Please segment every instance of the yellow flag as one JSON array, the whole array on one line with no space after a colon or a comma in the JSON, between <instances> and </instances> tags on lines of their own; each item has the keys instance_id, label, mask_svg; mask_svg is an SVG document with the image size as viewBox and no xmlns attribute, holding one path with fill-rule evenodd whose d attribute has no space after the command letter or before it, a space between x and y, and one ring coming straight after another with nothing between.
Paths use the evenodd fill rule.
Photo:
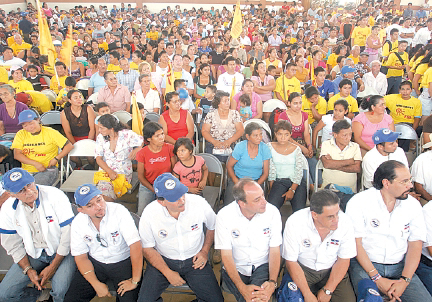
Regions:
<instances>
[{"instance_id":1,"label":"yellow flag","mask_svg":"<svg viewBox=\"0 0 432 302\"><path fill-rule=\"evenodd\" d=\"M36 0L36 4L38 11L38 16L39 38L39 45L40 55L48 55L48 62L51 67L55 70L55 58L56 58L54 45L53 44L51 35L47 21L47 19L42 13L41 9L40 0Z\"/></svg>"},{"instance_id":2,"label":"yellow flag","mask_svg":"<svg viewBox=\"0 0 432 302\"><path fill-rule=\"evenodd\" d=\"M67 66L69 70L69 74L71 71L71 58L73 50L72 35L72 24L69 24L68 31L67 33L65 42L63 47L60 52L62 57L61 60Z\"/></svg>"},{"instance_id":3,"label":"yellow flag","mask_svg":"<svg viewBox=\"0 0 432 302\"><path fill-rule=\"evenodd\" d=\"M175 80L173 67L171 62L168 62L168 69L166 75L166 83L165 94L169 92L171 92L175 90L174 87L174 80Z\"/></svg>"},{"instance_id":4,"label":"yellow flag","mask_svg":"<svg viewBox=\"0 0 432 302\"><path fill-rule=\"evenodd\" d=\"M309 63L310 72L310 76L311 82L313 86L315 85L315 81L314 66L313 59L312 57Z\"/></svg>"},{"instance_id":5,"label":"yellow flag","mask_svg":"<svg viewBox=\"0 0 432 302\"><path fill-rule=\"evenodd\" d=\"M135 91L132 95L132 131L139 135L143 136L143 121L142 116L137 103L136 98Z\"/></svg>"},{"instance_id":6,"label":"yellow flag","mask_svg":"<svg viewBox=\"0 0 432 302\"><path fill-rule=\"evenodd\" d=\"M231 37L235 39L236 39L241 35L242 29L242 16L240 8L240 0L237 0L236 8L234 14L231 30Z\"/></svg>"}]
</instances>

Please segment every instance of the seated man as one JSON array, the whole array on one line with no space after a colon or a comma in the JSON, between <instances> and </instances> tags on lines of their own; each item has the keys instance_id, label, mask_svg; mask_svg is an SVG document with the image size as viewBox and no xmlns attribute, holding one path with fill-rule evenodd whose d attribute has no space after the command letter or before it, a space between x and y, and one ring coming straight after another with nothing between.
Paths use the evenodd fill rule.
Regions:
<instances>
[{"instance_id":1,"label":"seated man","mask_svg":"<svg viewBox=\"0 0 432 302\"><path fill-rule=\"evenodd\" d=\"M427 201L432 200L432 170L430 166L428 166L432 164L432 143L431 141L432 137L432 134L429 135L429 142L423 145L423 147L426 151L418 156L414 161L411 168L411 172L413 179L415 192L421 195L421 197Z\"/></svg>"},{"instance_id":2,"label":"seated man","mask_svg":"<svg viewBox=\"0 0 432 302\"><path fill-rule=\"evenodd\" d=\"M138 301L156 301L169 285L180 286L187 283L200 301L223 301L223 297L216 278L208 261L209 250L213 243L216 215L204 198L194 194L186 194L189 189L170 173L164 173L156 178L153 185L157 199L145 207L140 220L139 230L143 249L143 253L148 263L142 282ZM204 236L204 225L207 228Z\"/></svg>"},{"instance_id":3,"label":"seated man","mask_svg":"<svg viewBox=\"0 0 432 302\"><path fill-rule=\"evenodd\" d=\"M394 160L383 162L375 171L373 183L374 187L356 194L348 203L346 212L353 222L357 248L357 258L351 260L349 271L350 277L356 294L358 294L358 284L361 279L370 279L376 283L381 294L387 296L392 301L413 301L432 302L431 296L415 273L419 263L422 246L422 242L426 241L426 229L420 203L409 194L413 186L409 169L403 164Z\"/></svg>"},{"instance_id":4,"label":"seated man","mask_svg":"<svg viewBox=\"0 0 432 302\"><path fill-rule=\"evenodd\" d=\"M217 216L216 225L215 248L220 249L224 266L222 270L221 277L228 288L238 301L269 301L276 287L280 266L280 246L282 242L282 226L280 213L277 208L265 200L264 193L260 185L251 179L243 178L233 188L233 195L235 200L220 210Z\"/></svg>"},{"instance_id":5,"label":"seated man","mask_svg":"<svg viewBox=\"0 0 432 302\"><path fill-rule=\"evenodd\" d=\"M337 100L342 99L346 100L348 103L348 112L347 117L351 119L353 119L359 112L358 103L356 99L350 95L352 88L352 84L351 80L347 79L343 79L339 84L340 92L329 99L328 106L328 113L333 113L334 108L334 104Z\"/></svg>"},{"instance_id":6,"label":"seated man","mask_svg":"<svg viewBox=\"0 0 432 302\"><path fill-rule=\"evenodd\" d=\"M70 203L66 195L58 189L50 186L36 185L33 177L26 170L15 168L5 173L3 177L3 186L12 198L7 199L1 208L0 215L0 225L1 243L8 254L12 256L15 263L9 270L0 284L0 302L11 302L36 301L45 287L47 281L51 279L52 289L50 293L54 302L62 302L75 272L75 264L73 258L70 254L70 224L74 217ZM30 282L34 284L33 288L27 287Z\"/></svg>"},{"instance_id":7,"label":"seated man","mask_svg":"<svg viewBox=\"0 0 432 302\"><path fill-rule=\"evenodd\" d=\"M367 189L372 187L373 176L376 170L380 164L386 161L391 160L396 160L402 163L407 167L409 167L408 163L407 158L404 151L399 147L398 148L397 139L400 134L389 129L378 129L372 137L375 147L368 151L363 158L362 167L363 186Z\"/></svg>"},{"instance_id":8,"label":"seated man","mask_svg":"<svg viewBox=\"0 0 432 302\"><path fill-rule=\"evenodd\" d=\"M74 196L79 212L72 223L71 230L71 253L74 257L78 268L64 301L91 301L95 296L102 297L111 297L107 284L108 279L113 282L118 295L117 301L136 301L138 297L138 285L142 275L143 259L139 234L133 219L128 211L124 206L112 202L106 203L100 191L92 184L84 184L76 190Z\"/></svg>"},{"instance_id":9,"label":"seated man","mask_svg":"<svg viewBox=\"0 0 432 302\"><path fill-rule=\"evenodd\" d=\"M335 93L339 93L339 84L343 79L347 79L351 81L352 82L352 86L351 95L355 98L357 97L358 89L358 84L354 78L354 72L356 71L355 68L346 65L341 68L341 75L336 77L333 81L334 89Z\"/></svg>"},{"instance_id":10,"label":"seated man","mask_svg":"<svg viewBox=\"0 0 432 302\"><path fill-rule=\"evenodd\" d=\"M310 207L297 211L289 217L285 226L282 256L286 261L288 274L284 276L282 283L294 282L296 286L283 287L287 292L284 301L306 301L330 301L352 302L356 301L355 295L349 280L348 269L351 258L356 256L356 249L353 226L349 217L344 213L340 211L339 200L336 194L329 190L321 190L311 196Z\"/></svg>"},{"instance_id":11,"label":"seated man","mask_svg":"<svg viewBox=\"0 0 432 302\"><path fill-rule=\"evenodd\" d=\"M351 142L352 132L351 126L349 122L345 120L338 120L333 124L332 129L333 138L322 143L322 146L320 156L323 166L323 187L329 184L333 184L345 187L349 187L353 193L357 192L357 173L361 173L361 154L359 145L357 143ZM343 203L340 208L345 209L345 205Z\"/></svg>"}]
</instances>

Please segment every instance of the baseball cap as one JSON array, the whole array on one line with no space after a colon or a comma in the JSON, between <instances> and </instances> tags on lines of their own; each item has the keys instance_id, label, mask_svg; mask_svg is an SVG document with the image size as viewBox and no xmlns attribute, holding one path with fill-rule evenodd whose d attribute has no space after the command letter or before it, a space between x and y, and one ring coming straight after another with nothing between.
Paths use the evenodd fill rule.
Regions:
<instances>
[{"instance_id":1,"label":"baseball cap","mask_svg":"<svg viewBox=\"0 0 432 302\"><path fill-rule=\"evenodd\" d=\"M30 103L31 100L30 95L24 92L19 92L21 93L17 93L15 97L16 101L17 101L21 103L27 104Z\"/></svg>"},{"instance_id":2,"label":"baseball cap","mask_svg":"<svg viewBox=\"0 0 432 302\"><path fill-rule=\"evenodd\" d=\"M54 40L56 41L53 41L53 45L56 46L62 46L62 42L58 40Z\"/></svg>"},{"instance_id":3,"label":"baseball cap","mask_svg":"<svg viewBox=\"0 0 432 302\"><path fill-rule=\"evenodd\" d=\"M92 184L84 184L79 187L76 190L74 194L75 203L80 206L82 207L87 205L90 200L95 197L102 194L100 190L96 188L97 187Z\"/></svg>"},{"instance_id":4,"label":"baseball cap","mask_svg":"<svg viewBox=\"0 0 432 302\"><path fill-rule=\"evenodd\" d=\"M356 301L363 302L382 302L383 300L379 293L379 291L376 285L372 280L368 279L363 279L359 281L358 286L358 300Z\"/></svg>"},{"instance_id":5,"label":"baseball cap","mask_svg":"<svg viewBox=\"0 0 432 302\"><path fill-rule=\"evenodd\" d=\"M397 132L393 132L392 130L385 128L383 128L378 130L373 134L372 138L375 145L378 144L388 142L392 142L396 141L401 134L402 133Z\"/></svg>"},{"instance_id":6,"label":"baseball cap","mask_svg":"<svg viewBox=\"0 0 432 302\"><path fill-rule=\"evenodd\" d=\"M369 53L365 52L361 52L360 55L361 56L363 56L364 55L369 57Z\"/></svg>"},{"instance_id":7,"label":"baseball cap","mask_svg":"<svg viewBox=\"0 0 432 302\"><path fill-rule=\"evenodd\" d=\"M13 168L4 174L2 180L2 184L4 189L15 194L22 190L25 186L31 183L35 182L35 180L33 176L28 172L27 171L20 168Z\"/></svg>"},{"instance_id":8,"label":"baseball cap","mask_svg":"<svg viewBox=\"0 0 432 302\"><path fill-rule=\"evenodd\" d=\"M356 70L356 69L349 66L343 66L341 70L341 74L345 74L351 72L355 72Z\"/></svg>"},{"instance_id":9,"label":"baseball cap","mask_svg":"<svg viewBox=\"0 0 432 302\"><path fill-rule=\"evenodd\" d=\"M188 192L188 188L183 184L175 177L170 173L163 173L156 178L153 185L156 193L157 197L161 197L165 199L170 202L175 202L179 200L182 196Z\"/></svg>"},{"instance_id":10,"label":"baseball cap","mask_svg":"<svg viewBox=\"0 0 432 302\"><path fill-rule=\"evenodd\" d=\"M11 74L13 74L16 70L20 70L23 71L22 67L21 67L17 65L13 65L10 69Z\"/></svg>"},{"instance_id":11,"label":"baseball cap","mask_svg":"<svg viewBox=\"0 0 432 302\"><path fill-rule=\"evenodd\" d=\"M29 110L25 110L20 113L18 119L19 117L19 125L25 122L29 122L34 120L38 118L39 118L39 116L35 111L28 109Z\"/></svg>"}]
</instances>

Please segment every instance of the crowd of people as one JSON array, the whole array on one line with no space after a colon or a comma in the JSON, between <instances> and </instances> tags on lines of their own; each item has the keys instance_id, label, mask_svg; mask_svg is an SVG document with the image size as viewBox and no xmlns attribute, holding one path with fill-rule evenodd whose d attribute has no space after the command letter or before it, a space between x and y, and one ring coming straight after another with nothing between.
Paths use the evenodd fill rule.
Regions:
<instances>
[{"instance_id":1,"label":"crowd of people","mask_svg":"<svg viewBox=\"0 0 432 302\"><path fill-rule=\"evenodd\" d=\"M334 3L314 3L306 10L300 2L267 5L241 4L242 27L237 38L232 25L235 8L182 10L179 4L152 14L148 7L89 5L66 10L44 4L40 9L48 23L55 53L42 54L37 11L30 2L25 10L6 12L0 9L0 160L6 168L0 193L0 223L1 245L15 262L0 284L0 301L89 301L95 296L111 296L107 282L112 281L119 301L157 301L168 286L188 285L200 301L223 301L223 295L210 263L222 260L221 281L237 301L268 301L274 296L283 301L432 301L432 227L431 223L432 175L428 168L432 145L432 13L427 2L416 8L382 0L342 7ZM73 169L96 171L92 184L81 183L71 200L58 188L61 165L78 142L86 140L95 141L95 157L70 157ZM217 181L196 149L214 155L224 166L226 175L220 209L209 206L203 190ZM127 209L118 202L130 186L135 171L139 182L136 213L140 218L138 227ZM43 125L40 118L48 111L58 111L61 125L57 128ZM144 127L141 136L132 126L135 103ZM282 223L280 208L290 202L293 213ZM72 55L66 55L66 34L72 24ZM422 143L417 154L417 140L403 136L397 129L414 133ZM51 279L51 290L44 288ZM278 279L283 266L283 279Z\"/></svg>"}]
</instances>

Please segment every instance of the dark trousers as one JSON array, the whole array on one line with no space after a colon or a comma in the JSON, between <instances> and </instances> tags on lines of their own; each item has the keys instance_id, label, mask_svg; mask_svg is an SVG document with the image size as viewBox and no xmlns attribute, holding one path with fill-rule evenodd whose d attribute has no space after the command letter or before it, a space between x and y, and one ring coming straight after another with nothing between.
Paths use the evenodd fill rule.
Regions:
<instances>
[{"instance_id":1,"label":"dark trousers","mask_svg":"<svg viewBox=\"0 0 432 302\"><path fill-rule=\"evenodd\" d=\"M132 266L130 258L124 260L117 263L107 264L101 263L90 257L89 258L94 267L94 271L99 281L106 284L107 280L113 282L115 290L118 291L118 284L122 281L132 278ZM96 292L92 286L83 276L78 270L66 294L64 302L86 302L91 300L96 296ZM133 302L137 301L139 288L139 284L134 290L125 292L123 296L117 295L116 301L123 302Z\"/></svg>"},{"instance_id":2,"label":"dark trousers","mask_svg":"<svg viewBox=\"0 0 432 302\"><path fill-rule=\"evenodd\" d=\"M268 196L268 202L274 205L279 209L281 208L285 201L285 197L281 196L286 193L292 185L292 181L287 178L283 179L276 179L273 183L272 187ZM297 188L292 200L290 201L291 203L293 212L297 211L305 207L307 192L306 183L303 179L301 183Z\"/></svg>"},{"instance_id":3,"label":"dark trousers","mask_svg":"<svg viewBox=\"0 0 432 302\"><path fill-rule=\"evenodd\" d=\"M208 262L202 270L193 268L192 257L183 261L179 260L172 260L162 256L162 257L170 269L179 273L180 276L185 280L187 284L197 297L198 301L219 302L224 301L223 296L211 266ZM161 301L160 296L170 284L164 275L157 269L150 264L148 264L144 274L138 300L140 302L149 301Z\"/></svg>"},{"instance_id":4,"label":"dark trousers","mask_svg":"<svg viewBox=\"0 0 432 302\"><path fill-rule=\"evenodd\" d=\"M239 273L241 280L247 285L254 284L252 285L260 286L266 281L268 281L269 277L269 264L267 263L255 268L253 268L251 276L246 276ZM221 277L224 283L229 290L235 297L237 301L241 302L245 302L245 300L239 291L234 283L229 276L225 269L222 269Z\"/></svg>"},{"instance_id":5,"label":"dark trousers","mask_svg":"<svg viewBox=\"0 0 432 302\"><path fill-rule=\"evenodd\" d=\"M399 92L400 85L402 81L402 76L397 76L399 77L391 77L387 78L388 86L387 90L387 94L398 94Z\"/></svg>"}]
</instances>

